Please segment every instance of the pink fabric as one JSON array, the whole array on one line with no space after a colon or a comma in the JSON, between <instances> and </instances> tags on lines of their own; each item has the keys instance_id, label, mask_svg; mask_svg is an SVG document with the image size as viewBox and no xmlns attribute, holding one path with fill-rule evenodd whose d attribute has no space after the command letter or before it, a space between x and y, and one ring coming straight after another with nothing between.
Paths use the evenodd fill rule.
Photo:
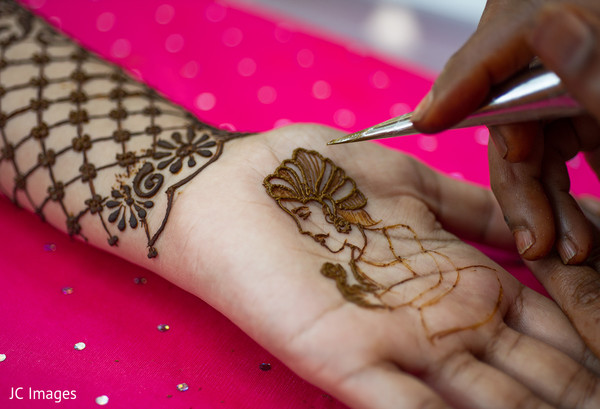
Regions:
<instances>
[{"instance_id":1,"label":"pink fabric","mask_svg":"<svg viewBox=\"0 0 600 409\"><path fill-rule=\"evenodd\" d=\"M8 356L0 365L0 408L95 407L95 397L108 395L110 408L192 407L197 408L341 408L342 404L300 379L208 305L149 272L69 238L2 198L0 202L0 334L0 353ZM128 68L131 72L208 122L240 130L265 130L292 122L316 122L354 131L411 110L431 85L431 76L399 62L390 62L357 45L310 29L285 18L259 10L249 10L234 3L205 0L114 0L66 2L59 0L27 0L27 5L98 53ZM382 142L386 146L404 151L456 177L487 185L487 130L480 128L448 132L438 136L419 136ZM56 407L53 400L19 401L9 400L11 389L19 387L48 390L76 390L76 400L64 400ZM600 195L599 185L580 157L569 162L574 192ZM490 253L529 286L540 288L513 254ZM80 340L88 345L82 352L72 348ZM175 385L186 382L190 390L180 393ZM158 324L170 324L169 332L157 331ZM146 277L147 284L134 284L135 277ZM272 364L269 372L258 368L264 362ZM62 294L62 287L73 287L73 294Z\"/></svg>"}]
</instances>

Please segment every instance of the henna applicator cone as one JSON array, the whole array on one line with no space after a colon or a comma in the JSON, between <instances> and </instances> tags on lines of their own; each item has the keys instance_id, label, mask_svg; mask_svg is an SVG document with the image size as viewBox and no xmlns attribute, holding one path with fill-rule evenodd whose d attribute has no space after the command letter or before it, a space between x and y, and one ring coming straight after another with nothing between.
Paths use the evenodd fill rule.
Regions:
<instances>
[{"instance_id":1,"label":"henna applicator cone","mask_svg":"<svg viewBox=\"0 0 600 409\"><path fill-rule=\"evenodd\" d=\"M567 94L558 76L541 65L536 65L521 72L504 83L494 89L484 104L479 109L450 129L484 125L494 125L523 122L537 120L548 120L563 117L569 117L581 114L585 111L577 101ZM421 133L415 129L411 120L413 113L411 112L349 135L330 141L327 145L332 145L369 140L411 135Z\"/></svg>"}]
</instances>

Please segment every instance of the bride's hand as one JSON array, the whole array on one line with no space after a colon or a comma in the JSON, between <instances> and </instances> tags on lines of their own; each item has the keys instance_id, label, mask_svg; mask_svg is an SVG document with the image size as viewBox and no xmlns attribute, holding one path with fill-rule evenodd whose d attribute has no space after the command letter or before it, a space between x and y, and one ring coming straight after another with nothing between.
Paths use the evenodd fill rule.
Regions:
<instances>
[{"instance_id":1,"label":"bride's hand","mask_svg":"<svg viewBox=\"0 0 600 409\"><path fill-rule=\"evenodd\" d=\"M509 408L524 407L596 407L600 401L596 377L585 369L597 370L597 364L555 303L524 287L491 260L444 229L448 227L465 238L509 246L511 239L491 192L441 176L411 158L370 143L328 147L324 143L338 135L335 130L303 124L232 141L218 163L202 172L180 195L171 215L174 254L160 253L163 259L173 260L173 267L161 273L212 304L299 374L354 408L441 407Z\"/></svg>"}]
</instances>

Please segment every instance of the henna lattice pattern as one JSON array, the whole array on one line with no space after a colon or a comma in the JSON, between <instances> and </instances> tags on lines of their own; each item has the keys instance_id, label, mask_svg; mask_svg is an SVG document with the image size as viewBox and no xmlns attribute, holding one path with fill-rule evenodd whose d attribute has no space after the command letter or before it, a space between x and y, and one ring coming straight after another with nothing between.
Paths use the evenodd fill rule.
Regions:
<instances>
[{"instance_id":1,"label":"henna lattice pattern","mask_svg":"<svg viewBox=\"0 0 600 409\"><path fill-rule=\"evenodd\" d=\"M347 259L349 274L343 265L327 262L322 265L321 274L335 282L338 290L345 299L363 308L393 310L406 307L416 309L429 341L463 330L476 328L488 322L498 310L502 297L502 287L496 271L485 265L456 266L452 259L420 238L413 228L406 224L383 225L381 221L374 220L365 209L368 200L357 187L355 181L347 176L343 170L317 152L299 148L270 175L265 178L264 185L268 193L286 213L291 216L302 234L308 236L331 253ZM474 272L495 274L498 286L497 298L488 311L481 311L482 315L468 323L452 324L445 327L437 324L435 330L428 324L425 313L430 308L441 302L455 290L465 269Z\"/></svg>"},{"instance_id":2,"label":"henna lattice pattern","mask_svg":"<svg viewBox=\"0 0 600 409\"><path fill-rule=\"evenodd\" d=\"M166 224L176 191L219 157L225 142L241 135L216 129L200 122L181 108L173 105L147 87L131 79L120 69L103 61L64 37L12 2L3 0L0 4L0 172L12 174L13 185L0 186L1 191L16 203L30 208L43 218L49 212L62 214L67 232L85 239L84 219L94 219L101 225L111 246L117 245L121 233L129 229L143 229L147 241L149 258L157 255L155 244ZM64 198L69 196L77 198L75 202ZM45 191L40 192L39 185L46 186ZM115 176L98 177L107 173ZM163 208L157 209L158 201Z\"/></svg>"}]
</instances>

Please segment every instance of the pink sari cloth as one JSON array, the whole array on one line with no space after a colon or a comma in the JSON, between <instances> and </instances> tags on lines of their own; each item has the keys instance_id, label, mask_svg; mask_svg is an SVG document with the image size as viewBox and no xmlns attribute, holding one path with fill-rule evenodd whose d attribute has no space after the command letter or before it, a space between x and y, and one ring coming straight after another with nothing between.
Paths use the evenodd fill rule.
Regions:
<instances>
[{"instance_id":1,"label":"pink sari cloth","mask_svg":"<svg viewBox=\"0 0 600 409\"><path fill-rule=\"evenodd\" d=\"M0 198L0 353L7 356L0 364L0 408L95 407L97 397L107 395L109 408L340 408L345 406L297 376L208 305L148 271L70 238L26 212L15 207L5 198ZM432 76L413 66L381 57L360 46L263 10L249 9L234 3L209 0L114 0L65 2L61 0L27 0L26 5L94 51L119 64L207 122L237 130L266 130L293 122L317 122L352 132L412 110L431 85ZM411 154L445 173L487 186L487 130L478 128L381 142L386 146ZM582 159L577 157L569 162L574 193L600 194L598 183ZM489 251L505 267L532 288L541 288L513 254ZM28 400L29 390L68 391L67 398ZM18 388L24 400L10 400L11 391ZM156 326L168 323L170 330L162 333ZM73 348L78 341L87 344L83 351ZM180 392L177 385L185 382L189 389ZM72 294L63 294L64 287L72 287Z\"/></svg>"}]
</instances>

